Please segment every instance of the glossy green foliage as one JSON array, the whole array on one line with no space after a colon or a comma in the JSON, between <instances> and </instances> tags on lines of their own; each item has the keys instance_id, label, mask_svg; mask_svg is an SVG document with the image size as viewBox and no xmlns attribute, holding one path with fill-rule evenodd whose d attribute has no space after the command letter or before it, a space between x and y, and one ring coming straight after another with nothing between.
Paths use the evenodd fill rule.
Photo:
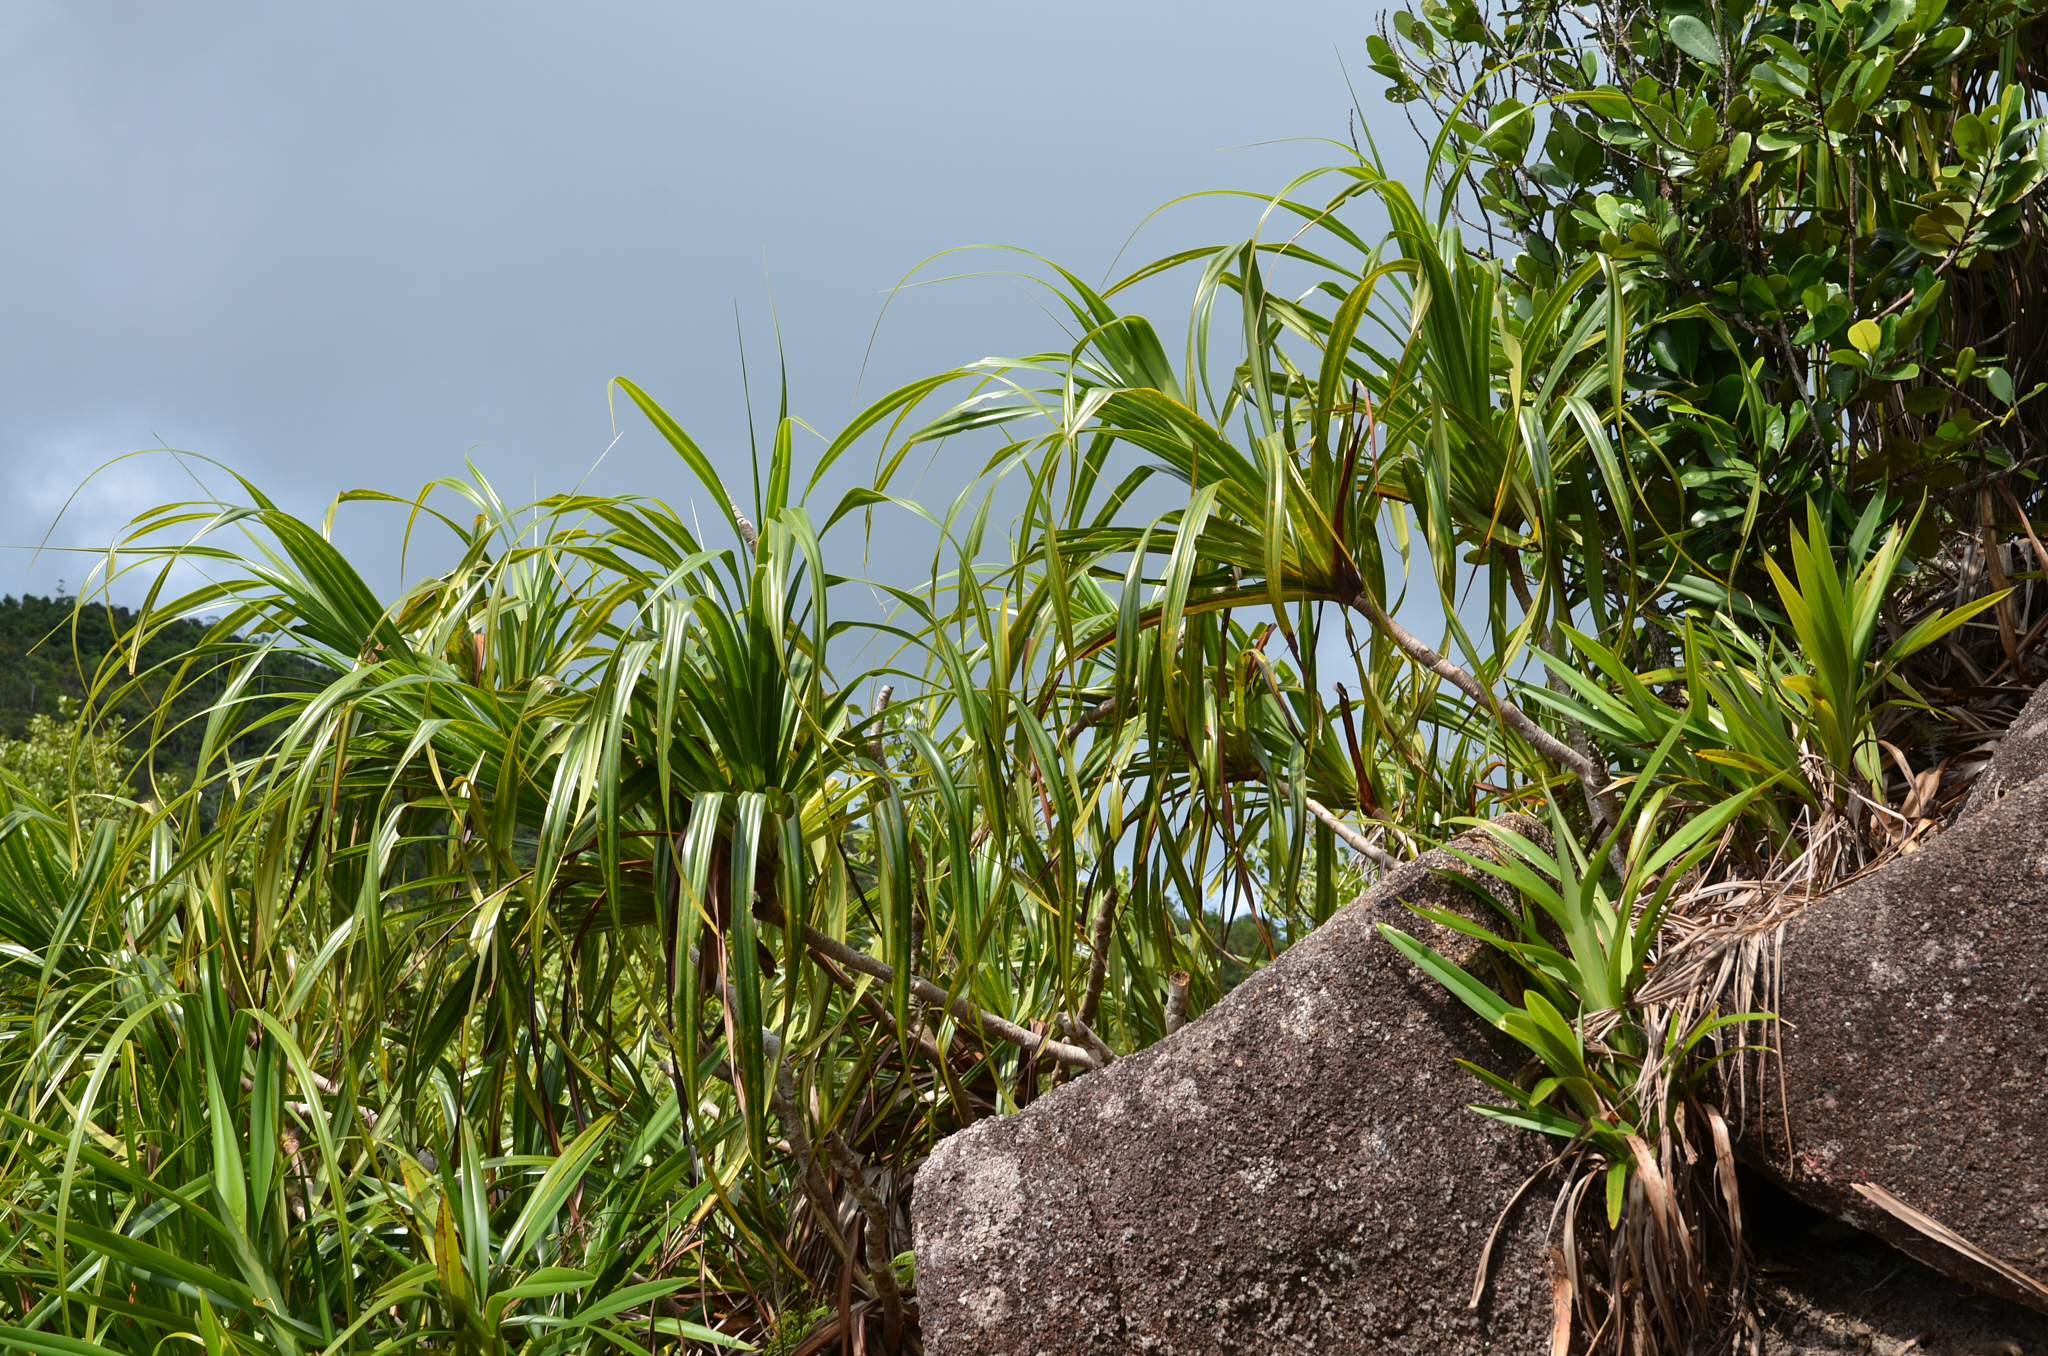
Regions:
<instances>
[{"instance_id":1,"label":"glossy green foliage","mask_svg":"<svg viewBox=\"0 0 2048 1356\"><path fill-rule=\"evenodd\" d=\"M1583 10L1431 2L1396 14L1371 50L1390 97L1437 113L1444 191L1465 193L1484 214L1491 245L1508 261L1515 308L1536 311L1591 258L1618 269L1645 330L1625 364L1644 495L1637 533L1658 539L1658 570L1731 580L1756 567L1747 545L1797 522L1809 497L1846 533L1863 501L1882 487L1899 503L2041 454L2042 415L2027 403L2043 379L2038 262L2041 106L2030 0L1857 0L1843 4L1774 0L1733 9L1619 0ZM1949 511L1939 505L1924 518L1920 548L1930 549Z\"/></svg>"}]
</instances>

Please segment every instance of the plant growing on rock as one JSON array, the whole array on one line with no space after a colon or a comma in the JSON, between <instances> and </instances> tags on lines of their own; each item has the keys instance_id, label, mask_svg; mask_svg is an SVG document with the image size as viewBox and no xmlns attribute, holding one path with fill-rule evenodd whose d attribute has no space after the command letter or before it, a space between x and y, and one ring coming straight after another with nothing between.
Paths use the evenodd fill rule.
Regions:
<instances>
[{"instance_id":1,"label":"plant growing on rock","mask_svg":"<svg viewBox=\"0 0 2048 1356\"><path fill-rule=\"evenodd\" d=\"M1565 1139L1557 1167L1565 1186L1563 1247L1571 1300L1588 1332L1606 1333L1618 1351L1655 1334L1673 1350L1718 1319L1709 1300L1701 1216L1715 1188L1721 1196L1724 1250L1737 1274L1741 1269L1740 1222L1728 1125L1720 1110L1699 1096L1701 1080L1728 1053L1715 1034L1761 1017L1754 1013L1726 1015L1688 1003L1648 1006L1639 999L1674 891L1720 843L1721 834L1768 785L1759 785L1667 828L1660 823L1673 792L1654 777L1684 726L1675 725L1636 781L1616 827L1591 850L1572 840L1569 821L1553 812L1553 848L1495 824L1486 826L1505 850L1495 859L1453 849L1470 867L1510 887L1521 908L1513 911L1482 890L1510 930L1498 933L1440 906L1418 909L1424 918L1480 939L1506 963L1504 993L1411 935L1382 923L1387 940L1487 1022L1525 1047L1536 1061L1525 1078L1511 1081L1470 1060L1457 1061L1505 1101L1473 1108L1508 1124ZM1605 1203L1607 1277L1604 1287L1580 1273L1579 1202ZM1691 1169L1703 1147L1713 1180L1702 1192ZM1619 876L1611 879L1606 866L1619 849Z\"/></svg>"},{"instance_id":2,"label":"plant growing on rock","mask_svg":"<svg viewBox=\"0 0 2048 1356\"><path fill-rule=\"evenodd\" d=\"M1470 867L1508 886L1522 907L1512 912L1481 890L1511 929L1505 936L1440 907L1418 910L1435 923L1479 938L1506 963L1501 990L1404 932L1382 923L1388 940L1488 1023L1525 1046L1539 1066L1529 1080L1511 1081L1467 1059L1458 1062L1507 1101L1473 1108L1507 1123L1561 1137L1565 1197L1574 1203L1604 1177L1609 1275L1604 1290L1577 1274L1578 1251L1568 1229L1564 1250L1582 1323L1627 1350L1632 1330L1655 1327L1670 1350L1718 1322L1702 1272L1703 1218L1717 1213L1734 1296L1742 1289L1741 1221L1727 1118L1700 1093L1703 1079L1734 1052L1719 1033L1769 1019L1767 1013L1720 1014L1709 977L1643 998L1654 955L1673 971L1684 967L1663 927L1673 899L1753 804L1806 769L1794 745L1816 749L1824 780L1804 789L1809 807L1828 815L1863 806L1884 777L1871 724L1899 664L2001 600L1992 594L1954 611L1936 610L1877 654L1878 610L1889 592L1907 531L1895 524L1873 547L1881 503L1872 504L1838 564L1819 512L1809 507L1808 531L1790 537L1796 580L1766 560L1793 640L1779 659L1753 648L1749 668L1732 665L1732 647L1687 638L1694 668L1687 706L1674 710L1591 639L1572 631L1575 646L1623 686L1618 697L1563 663L1553 665L1581 697L1573 702L1532 686L1525 690L1607 734L1656 745L1634 770L1620 820L1596 847L1581 848L1568 821L1553 808L1553 848L1497 825L1486 825L1507 849L1498 860L1457 852ZM1725 676L1711 680L1697 668L1702 653L1717 656ZM1714 1165L1710 1179L1696 1182L1690 1166L1701 1159ZM1678 777L1666 773L1683 751ZM1704 795L1688 816L1683 802Z\"/></svg>"}]
</instances>

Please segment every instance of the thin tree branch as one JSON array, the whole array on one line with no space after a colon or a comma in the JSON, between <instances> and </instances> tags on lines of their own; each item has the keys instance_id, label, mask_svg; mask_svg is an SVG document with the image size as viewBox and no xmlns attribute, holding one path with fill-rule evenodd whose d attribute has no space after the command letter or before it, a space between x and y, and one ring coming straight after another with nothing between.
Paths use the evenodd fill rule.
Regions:
<instances>
[{"instance_id":1,"label":"thin tree branch","mask_svg":"<svg viewBox=\"0 0 2048 1356\"><path fill-rule=\"evenodd\" d=\"M740 534L750 553L758 552L758 531L752 523L741 511L736 501L728 497L728 503Z\"/></svg>"},{"instance_id":2,"label":"thin tree branch","mask_svg":"<svg viewBox=\"0 0 2048 1356\"><path fill-rule=\"evenodd\" d=\"M865 1166L835 1129L825 1134L826 1146L866 1220L866 1268L881 1305L884 1317L884 1349L892 1353L900 1350L905 1320L903 1301L893 1270L893 1259L888 1251L890 1233L887 1214L865 1178Z\"/></svg>"},{"instance_id":3,"label":"thin tree branch","mask_svg":"<svg viewBox=\"0 0 2048 1356\"><path fill-rule=\"evenodd\" d=\"M950 997L945 990L922 976L911 975L911 991L920 1001L949 1012L968 1028L981 1030L1025 1049L1049 1055L1059 1063L1090 1071L1102 1067L1103 1061L1085 1049L1059 1041L1048 1040L972 1003L966 996ZM871 976L886 983L893 983L896 971L886 963L807 926L802 931L807 948L846 967Z\"/></svg>"},{"instance_id":4,"label":"thin tree branch","mask_svg":"<svg viewBox=\"0 0 2048 1356\"><path fill-rule=\"evenodd\" d=\"M1068 1014L1059 1014L1057 1025L1062 1032L1079 1040L1083 1046L1092 1052L1103 1066L1115 1060L1116 1054L1086 1022Z\"/></svg>"},{"instance_id":5,"label":"thin tree branch","mask_svg":"<svg viewBox=\"0 0 2048 1356\"><path fill-rule=\"evenodd\" d=\"M1311 814L1332 829L1338 838L1357 853L1383 869L1389 869L1400 865L1400 860L1346 824L1331 811L1312 798L1305 798L1304 803Z\"/></svg>"},{"instance_id":6,"label":"thin tree branch","mask_svg":"<svg viewBox=\"0 0 2048 1356\"><path fill-rule=\"evenodd\" d=\"M1077 718L1064 732L1064 739L1070 742L1091 726L1110 716L1116 711L1118 703L1116 698L1112 696L1103 700Z\"/></svg>"},{"instance_id":7,"label":"thin tree branch","mask_svg":"<svg viewBox=\"0 0 2048 1356\"><path fill-rule=\"evenodd\" d=\"M1352 601L1370 622L1418 664L1448 682L1493 713L1500 722L1528 742L1539 753L1571 771L1581 782L1604 830L1618 822L1619 812L1609 788L1607 771L1545 729L1513 704L1502 700L1475 677L1438 653L1387 614L1369 594L1361 592Z\"/></svg>"},{"instance_id":8,"label":"thin tree branch","mask_svg":"<svg viewBox=\"0 0 2048 1356\"><path fill-rule=\"evenodd\" d=\"M874 716L879 717L886 712L893 694L893 684L882 684L876 694ZM868 748L876 763L885 764L885 747L879 732L881 727L877 724L877 736L869 741Z\"/></svg>"},{"instance_id":9,"label":"thin tree branch","mask_svg":"<svg viewBox=\"0 0 2048 1356\"><path fill-rule=\"evenodd\" d=\"M820 1227L828 1242L843 1261L849 1258L848 1245L838 1226L836 1203L817 1161L804 1119L799 1109L789 1062L777 1056L774 1085L770 1097L771 1108L782 1123L792 1153L799 1165L802 1183Z\"/></svg>"}]
</instances>

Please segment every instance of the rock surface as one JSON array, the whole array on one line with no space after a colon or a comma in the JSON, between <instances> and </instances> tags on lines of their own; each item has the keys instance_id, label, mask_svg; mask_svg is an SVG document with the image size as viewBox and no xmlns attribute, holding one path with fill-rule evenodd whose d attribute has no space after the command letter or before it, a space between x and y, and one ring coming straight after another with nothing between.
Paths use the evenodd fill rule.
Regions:
<instances>
[{"instance_id":1,"label":"rock surface","mask_svg":"<svg viewBox=\"0 0 2048 1356\"><path fill-rule=\"evenodd\" d=\"M2048 773L2048 683L2036 690L2001 737L1989 762L1971 784L1967 800L1958 820L1975 816L2024 785Z\"/></svg>"},{"instance_id":2,"label":"rock surface","mask_svg":"<svg viewBox=\"0 0 2048 1356\"><path fill-rule=\"evenodd\" d=\"M1500 1126L1465 1109L1485 1088L1451 1061L1456 1055L1508 1072L1521 1062L1487 1028L1389 947L1374 926L1388 920L1460 959L1477 945L1402 908L1403 899L1484 914L1485 906L1432 872L1459 862L1436 851L1396 870L1178 1034L1044 1096L1019 1114L985 1120L943 1141L919 1172L914 1212L924 1348L933 1356L1066 1356L1070 1353L1529 1353L1549 1350L1551 1311L1544 1232L1554 1195L1546 1182L1530 1188L1502 1227L1485 1300L1475 1312L1466 1307L1481 1249L1504 1208L1550 1153L1542 1137Z\"/></svg>"},{"instance_id":3,"label":"rock surface","mask_svg":"<svg viewBox=\"0 0 2048 1356\"><path fill-rule=\"evenodd\" d=\"M2048 1289L2013 1281L1898 1219L1855 1190L1859 1182L1880 1188L2048 1287L2048 920L2048 780L2038 780L1984 804L1930 844L1813 905L1791 924L1784 942L1781 993L1784 1101L1758 1117L1750 1151L1800 1199L1870 1231L1942 1271L2012 1300L2048 1311Z\"/></svg>"},{"instance_id":4,"label":"rock surface","mask_svg":"<svg viewBox=\"0 0 2048 1356\"><path fill-rule=\"evenodd\" d=\"M1868 1353L1883 1356L2028 1356L2048 1349L2048 1319L2012 1303L1993 1298L1898 1254L1837 1254L1803 1257L1799 1271L1766 1271L1755 1279L1753 1290L1763 1331L1763 1356L1827 1356L1832 1353Z\"/></svg>"},{"instance_id":5,"label":"rock surface","mask_svg":"<svg viewBox=\"0 0 2048 1356\"><path fill-rule=\"evenodd\" d=\"M1827 1353L1870 1353L1881 1356L2004 1356L2048 1351L2048 1318L1939 1274L1867 1234L1832 1221L1753 1181L1744 1181L1745 1230L1751 1230L1756 1253L1751 1289L1762 1337L1762 1356L1823 1356Z\"/></svg>"}]
</instances>

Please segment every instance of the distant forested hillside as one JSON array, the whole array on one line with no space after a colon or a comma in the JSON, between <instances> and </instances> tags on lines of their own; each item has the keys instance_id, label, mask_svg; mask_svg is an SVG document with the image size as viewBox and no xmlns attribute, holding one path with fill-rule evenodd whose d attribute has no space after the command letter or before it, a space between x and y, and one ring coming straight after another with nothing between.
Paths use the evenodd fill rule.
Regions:
<instances>
[{"instance_id":1,"label":"distant forested hillside","mask_svg":"<svg viewBox=\"0 0 2048 1356\"><path fill-rule=\"evenodd\" d=\"M132 631L135 616L127 607L80 606L73 597L0 596L0 738L23 739L34 715L71 716L82 710L104 661ZM130 685L126 671L99 685L99 712L124 719L127 744L138 757L150 756L157 771L189 772L196 759L208 711L222 695L236 668L248 658L248 646L238 643L200 653L208 625L196 619L159 629L145 642L133 668L140 681ZM294 658L272 657L250 686L258 694L323 682L327 673ZM237 726L245 727L276 703L258 700L238 713ZM161 698L184 663L190 664L168 706L161 705Z\"/></svg>"}]
</instances>

